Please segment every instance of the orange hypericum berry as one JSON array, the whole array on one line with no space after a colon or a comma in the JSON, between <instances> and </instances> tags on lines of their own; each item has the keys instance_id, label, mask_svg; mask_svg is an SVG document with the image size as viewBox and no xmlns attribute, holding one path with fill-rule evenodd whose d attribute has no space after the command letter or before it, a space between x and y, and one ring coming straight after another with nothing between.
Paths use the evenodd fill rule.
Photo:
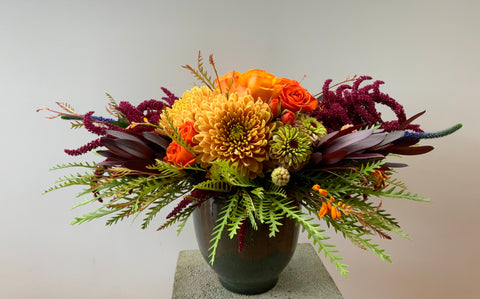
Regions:
<instances>
[{"instance_id":1,"label":"orange hypericum berry","mask_svg":"<svg viewBox=\"0 0 480 299\"><path fill-rule=\"evenodd\" d=\"M316 184L311 188L315 191L317 191L321 189L320 185Z\"/></svg>"}]
</instances>

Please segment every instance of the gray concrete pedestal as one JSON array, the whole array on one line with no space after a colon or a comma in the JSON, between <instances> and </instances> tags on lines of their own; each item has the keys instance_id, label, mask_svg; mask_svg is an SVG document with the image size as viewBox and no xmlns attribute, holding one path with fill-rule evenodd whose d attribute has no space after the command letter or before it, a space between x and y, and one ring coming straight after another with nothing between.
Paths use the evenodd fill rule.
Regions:
<instances>
[{"instance_id":1,"label":"gray concrete pedestal","mask_svg":"<svg viewBox=\"0 0 480 299\"><path fill-rule=\"evenodd\" d=\"M240 295L231 292L222 287L213 271L205 261L198 250L186 250L179 253L176 270L172 296L173 299L204 299L245 298L265 299L270 298L285 299L289 298L294 299L344 299L332 278L317 255L312 245L308 243L298 244L292 259L280 276L277 285L272 289L265 293L257 295Z\"/></svg>"}]
</instances>

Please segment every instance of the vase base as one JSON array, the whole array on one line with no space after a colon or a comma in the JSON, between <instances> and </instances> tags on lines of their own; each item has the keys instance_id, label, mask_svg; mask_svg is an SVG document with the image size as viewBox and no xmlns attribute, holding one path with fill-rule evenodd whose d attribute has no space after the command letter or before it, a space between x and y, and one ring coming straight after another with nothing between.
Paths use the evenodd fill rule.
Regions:
<instances>
[{"instance_id":1,"label":"vase base","mask_svg":"<svg viewBox=\"0 0 480 299\"><path fill-rule=\"evenodd\" d=\"M257 282L240 283L238 282L231 282L220 277L218 278L222 286L228 290L235 293L249 295L260 294L268 291L276 285L278 281L278 277L272 280Z\"/></svg>"}]
</instances>

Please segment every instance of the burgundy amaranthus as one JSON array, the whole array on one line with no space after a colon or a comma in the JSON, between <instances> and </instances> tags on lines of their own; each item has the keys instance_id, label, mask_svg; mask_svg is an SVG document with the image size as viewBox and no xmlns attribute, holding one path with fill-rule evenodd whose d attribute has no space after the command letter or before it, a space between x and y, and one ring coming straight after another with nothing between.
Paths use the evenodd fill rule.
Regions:
<instances>
[{"instance_id":1,"label":"burgundy amaranthus","mask_svg":"<svg viewBox=\"0 0 480 299\"><path fill-rule=\"evenodd\" d=\"M407 119L402 105L385 93L380 92L379 86L385 82L377 80L373 83L360 88L359 86L363 81L373 79L368 76L361 76L355 80L352 86L345 84L340 85L335 92L329 90L332 79L325 81L319 106L311 115L315 117L322 122L329 132L339 130L346 124L371 126L378 123L382 124L381 128L388 132L401 129ZM381 113L376 110L375 105L376 103L388 106L395 114L398 120L388 121L384 121L381 117ZM405 129L422 132L418 125L408 124Z\"/></svg>"},{"instance_id":2,"label":"burgundy amaranthus","mask_svg":"<svg viewBox=\"0 0 480 299\"><path fill-rule=\"evenodd\" d=\"M240 253L243 249L244 243L245 245L246 230L246 226L248 222L248 219L244 219L241 224L237 234L238 242L238 252Z\"/></svg>"},{"instance_id":3,"label":"burgundy amaranthus","mask_svg":"<svg viewBox=\"0 0 480 299\"><path fill-rule=\"evenodd\" d=\"M162 91L166 94L166 97L162 97L162 101L158 101L153 99L142 102L136 107L125 101L120 102L116 108L125 117L128 124L143 123L158 124L161 112L165 106L169 107L173 104L177 97L167 89L162 87ZM106 136L106 129L117 131L126 132L130 134L139 135L144 132L149 132L155 129L153 126L145 125L131 126L128 130L111 122L115 120L93 117L93 111L91 111L82 116L83 124L88 131L99 136ZM73 150L69 149L63 150L69 155L76 156L81 155L99 147L103 145L102 144L99 138L90 142L85 145ZM93 122L94 118L97 122Z\"/></svg>"},{"instance_id":4,"label":"burgundy amaranthus","mask_svg":"<svg viewBox=\"0 0 480 299\"><path fill-rule=\"evenodd\" d=\"M91 116L93 115L94 111L90 111L83 116L83 122L84 126L87 130L88 131L94 134L102 136L106 134L105 129L104 127L94 125L92 121ZM63 151L69 155L74 156L76 156L81 155L92 150L101 146L101 143L99 138L98 138L77 149L69 150L71 149L66 149Z\"/></svg>"},{"instance_id":5,"label":"burgundy amaranthus","mask_svg":"<svg viewBox=\"0 0 480 299\"><path fill-rule=\"evenodd\" d=\"M199 206L206 200L210 198L214 197L219 194L218 193L213 191L198 189L194 189L190 194L190 195L185 196L173 210L168 214L166 218L168 219L183 211L190 203L195 202L196 202L197 206Z\"/></svg>"}]
</instances>

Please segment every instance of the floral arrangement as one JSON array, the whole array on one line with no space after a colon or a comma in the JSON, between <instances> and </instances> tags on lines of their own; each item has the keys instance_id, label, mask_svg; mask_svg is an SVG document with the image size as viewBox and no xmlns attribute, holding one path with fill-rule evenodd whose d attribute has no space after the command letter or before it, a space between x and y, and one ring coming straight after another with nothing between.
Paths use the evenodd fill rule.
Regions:
<instances>
[{"instance_id":1,"label":"floral arrangement","mask_svg":"<svg viewBox=\"0 0 480 299\"><path fill-rule=\"evenodd\" d=\"M53 169L77 167L86 168L87 172L62 177L47 192L75 185L85 186L79 196L88 196L74 207L92 203L97 205L97 210L76 218L71 224L78 224L109 215L106 225L111 225L130 216L144 215L141 227L146 228L160 210L170 206L170 212L158 230L177 224L179 233L194 210L206 200L221 193L228 193L228 199L212 235L209 262L214 263L216 249L222 233L238 238L239 250L243 249L244 235L240 232L249 224L255 229L259 223L268 225L272 237L281 229L279 220L285 217L294 219L342 274L347 276L348 270L324 231L325 226L331 227L360 248L369 250L388 262L391 257L372 241L371 234L390 240L389 231L405 237L394 217L381 208L383 198L401 198L419 201L428 201L424 197L409 192L403 183L393 178L394 169L406 165L385 161L388 155L422 155L432 150L433 146L417 146L420 139L442 137L460 129L461 123L437 133L424 133L418 124L412 124L424 111L407 119L403 106L380 90L381 80L362 86L370 77L365 76L349 78L333 86L327 79L320 93L314 96L297 81L285 78L279 78L265 71L255 69L242 73L235 71L219 76L211 55L209 61L215 73L215 80L206 72L200 52L197 67L185 66L202 84L187 91L179 98L163 87L165 95L160 101L149 100L135 106L128 102L117 103L110 95L107 110L112 117L95 116L93 111L79 115L69 104L57 103L63 111L39 108L55 114L49 117L71 120L72 129L82 127L99 137L77 149L64 151L70 155L77 156L93 150L105 159L100 162L80 162L57 165ZM388 106L397 118L386 122L376 108L376 104Z\"/></svg>"}]
</instances>

